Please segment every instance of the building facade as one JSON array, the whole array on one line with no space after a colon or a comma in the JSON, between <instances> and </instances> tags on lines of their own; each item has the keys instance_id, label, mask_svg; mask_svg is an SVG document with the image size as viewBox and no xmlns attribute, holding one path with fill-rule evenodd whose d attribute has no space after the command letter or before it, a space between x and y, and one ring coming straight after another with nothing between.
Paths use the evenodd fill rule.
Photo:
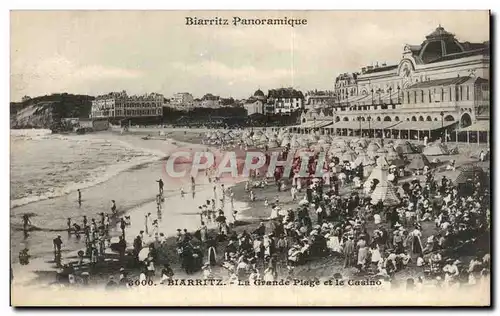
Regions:
<instances>
[{"instance_id":1,"label":"building facade","mask_svg":"<svg viewBox=\"0 0 500 316\"><path fill-rule=\"evenodd\" d=\"M265 105L267 100L267 98L263 92L259 89L253 94L254 95L247 99L243 105L243 106L247 111L247 115L249 116L253 114L264 114Z\"/></svg>"},{"instance_id":2,"label":"building facade","mask_svg":"<svg viewBox=\"0 0 500 316\"><path fill-rule=\"evenodd\" d=\"M99 119L100 118L115 118L119 119L124 118L147 117L159 117L163 115L164 96L160 94L153 93L142 95L135 95L131 96L127 95L126 91L115 92L99 96L92 101L91 118Z\"/></svg>"},{"instance_id":3,"label":"building facade","mask_svg":"<svg viewBox=\"0 0 500 316\"><path fill-rule=\"evenodd\" d=\"M191 94L187 92L180 92L182 93L178 93L174 94L170 101L170 106L177 107L189 107L193 106L194 99L192 95L193 94Z\"/></svg>"},{"instance_id":4,"label":"building facade","mask_svg":"<svg viewBox=\"0 0 500 316\"><path fill-rule=\"evenodd\" d=\"M265 113L271 113L285 115L290 115L291 113L304 108L304 96L302 92L291 88L282 88L278 89L273 89L268 91L267 101L265 108Z\"/></svg>"},{"instance_id":5,"label":"building facade","mask_svg":"<svg viewBox=\"0 0 500 316\"><path fill-rule=\"evenodd\" d=\"M477 43L459 42L453 34L446 31L443 27L439 26L419 45L405 45L401 59L398 64L389 65L385 64L363 67L360 73L343 73L336 78L334 86L337 99L332 107L333 117L328 118L334 122L380 121L384 122L418 121L445 121L447 126L454 123L456 128L464 128L478 120L489 119L489 81L490 53L489 42Z\"/></svg>"}]
</instances>

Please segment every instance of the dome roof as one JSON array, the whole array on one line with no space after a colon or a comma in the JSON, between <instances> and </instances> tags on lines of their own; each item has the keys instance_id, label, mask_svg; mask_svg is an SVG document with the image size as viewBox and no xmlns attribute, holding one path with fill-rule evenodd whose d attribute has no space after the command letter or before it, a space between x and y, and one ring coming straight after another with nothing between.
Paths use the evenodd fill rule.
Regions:
<instances>
[{"instance_id":1,"label":"dome roof","mask_svg":"<svg viewBox=\"0 0 500 316\"><path fill-rule=\"evenodd\" d=\"M253 96L256 97L265 97L265 95L262 90L258 89L259 90L256 90Z\"/></svg>"},{"instance_id":2,"label":"dome roof","mask_svg":"<svg viewBox=\"0 0 500 316\"><path fill-rule=\"evenodd\" d=\"M440 38L438 39L449 37L453 37L455 36L451 33L447 31L440 25L439 25L433 32L425 37L428 39L435 39Z\"/></svg>"}]
</instances>

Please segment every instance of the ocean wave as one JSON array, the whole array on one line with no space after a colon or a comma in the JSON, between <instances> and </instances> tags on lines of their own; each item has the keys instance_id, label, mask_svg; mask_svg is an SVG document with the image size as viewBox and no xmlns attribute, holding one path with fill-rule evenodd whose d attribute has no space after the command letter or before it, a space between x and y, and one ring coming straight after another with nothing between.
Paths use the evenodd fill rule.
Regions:
<instances>
[{"instance_id":1,"label":"ocean wave","mask_svg":"<svg viewBox=\"0 0 500 316\"><path fill-rule=\"evenodd\" d=\"M139 156L125 163L113 164L106 167L101 167L97 168L90 174L89 178L79 182L72 182L66 183L62 188L52 188L41 194L31 195L17 199L11 200L11 208L19 207L28 204L40 201L54 198L66 195L76 191L79 189L83 189L91 187L104 182L121 173L122 172L139 165L141 165L158 161L162 157L154 156Z\"/></svg>"}]
</instances>

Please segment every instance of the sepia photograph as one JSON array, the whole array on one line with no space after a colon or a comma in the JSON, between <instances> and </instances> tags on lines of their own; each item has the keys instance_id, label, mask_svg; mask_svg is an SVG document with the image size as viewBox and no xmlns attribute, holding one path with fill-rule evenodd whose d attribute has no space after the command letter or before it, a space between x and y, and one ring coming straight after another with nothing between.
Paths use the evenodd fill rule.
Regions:
<instances>
[{"instance_id":1,"label":"sepia photograph","mask_svg":"<svg viewBox=\"0 0 500 316\"><path fill-rule=\"evenodd\" d=\"M10 20L10 306L298 306L464 306L487 307L491 305L491 225L490 12L485 10L453 11L88 11L12 11Z\"/></svg>"}]
</instances>

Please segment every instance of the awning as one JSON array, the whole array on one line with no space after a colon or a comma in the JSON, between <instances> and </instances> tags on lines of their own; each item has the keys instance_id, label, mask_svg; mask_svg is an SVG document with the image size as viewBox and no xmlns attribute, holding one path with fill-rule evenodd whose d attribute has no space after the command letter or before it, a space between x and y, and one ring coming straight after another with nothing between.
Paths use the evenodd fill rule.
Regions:
<instances>
[{"instance_id":1,"label":"awning","mask_svg":"<svg viewBox=\"0 0 500 316\"><path fill-rule=\"evenodd\" d=\"M373 129L389 129L393 128L403 122L393 121L372 121L370 125L371 125L370 128ZM368 127L369 126L365 127L368 128Z\"/></svg>"},{"instance_id":2,"label":"awning","mask_svg":"<svg viewBox=\"0 0 500 316\"><path fill-rule=\"evenodd\" d=\"M466 131L475 131L486 132L490 131L490 120L480 120L482 121L478 121L470 126L467 127L463 129L459 130L459 132Z\"/></svg>"},{"instance_id":3,"label":"awning","mask_svg":"<svg viewBox=\"0 0 500 316\"><path fill-rule=\"evenodd\" d=\"M304 128L320 128L325 127L333 123L332 122L332 121L317 120L315 121L309 121L298 126L295 127Z\"/></svg>"},{"instance_id":4,"label":"awning","mask_svg":"<svg viewBox=\"0 0 500 316\"><path fill-rule=\"evenodd\" d=\"M454 122L448 121L443 122L435 121L404 121L392 127L391 128L391 129L400 130L422 130L424 131L441 129L442 127L446 127L454 124L458 122L452 121Z\"/></svg>"}]
</instances>

